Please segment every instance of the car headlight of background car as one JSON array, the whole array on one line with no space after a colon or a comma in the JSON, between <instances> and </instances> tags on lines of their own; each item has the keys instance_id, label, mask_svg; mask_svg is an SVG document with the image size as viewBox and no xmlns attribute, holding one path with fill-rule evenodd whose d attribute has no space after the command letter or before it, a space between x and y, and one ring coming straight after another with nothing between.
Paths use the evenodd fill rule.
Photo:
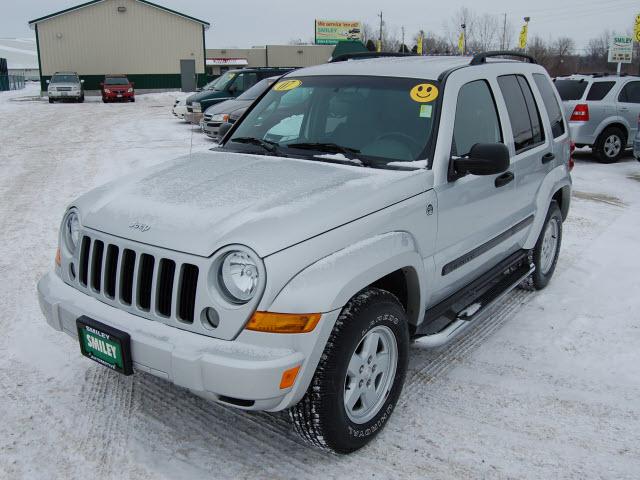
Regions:
<instances>
[{"instance_id":1,"label":"car headlight of background car","mask_svg":"<svg viewBox=\"0 0 640 480\"><path fill-rule=\"evenodd\" d=\"M133 92L133 88L131 87L129 87L127 91L128 93L132 93Z\"/></svg>"},{"instance_id":2,"label":"car headlight of background car","mask_svg":"<svg viewBox=\"0 0 640 480\"><path fill-rule=\"evenodd\" d=\"M250 301L255 295L262 280L260 277L259 259L247 251L233 250L225 254L218 267L218 282L222 291L230 302L243 304Z\"/></svg>"},{"instance_id":3,"label":"car headlight of background car","mask_svg":"<svg viewBox=\"0 0 640 480\"><path fill-rule=\"evenodd\" d=\"M214 122L227 122L229 117L229 114L216 114L211 117L211 121Z\"/></svg>"},{"instance_id":4,"label":"car headlight of background car","mask_svg":"<svg viewBox=\"0 0 640 480\"><path fill-rule=\"evenodd\" d=\"M81 227L79 213L74 209L70 209L63 220L61 231L61 235L64 246L70 255L74 255L78 247L80 240L80 231Z\"/></svg>"},{"instance_id":5,"label":"car headlight of background car","mask_svg":"<svg viewBox=\"0 0 640 480\"><path fill-rule=\"evenodd\" d=\"M111 93L111 90L107 88L104 89L105 93Z\"/></svg>"}]
</instances>

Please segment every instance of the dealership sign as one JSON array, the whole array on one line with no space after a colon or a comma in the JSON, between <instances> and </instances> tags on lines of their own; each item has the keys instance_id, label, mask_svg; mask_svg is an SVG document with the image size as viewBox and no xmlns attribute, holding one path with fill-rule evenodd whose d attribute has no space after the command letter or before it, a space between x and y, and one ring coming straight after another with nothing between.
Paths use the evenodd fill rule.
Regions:
<instances>
[{"instance_id":1,"label":"dealership sign","mask_svg":"<svg viewBox=\"0 0 640 480\"><path fill-rule=\"evenodd\" d=\"M609 47L608 63L632 63L633 45L633 38L630 36L620 35L616 35L612 37Z\"/></svg>"},{"instance_id":2,"label":"dealership sign","mask_svg":"<svg viewBox=\"0 0 640 480\"><path fill-rule=\"evenodd\" d=\"M336 44L341 41L361 41L362 35L362 22L354 21L315 20L315 44Z\"/></svg>"}]
</instances>

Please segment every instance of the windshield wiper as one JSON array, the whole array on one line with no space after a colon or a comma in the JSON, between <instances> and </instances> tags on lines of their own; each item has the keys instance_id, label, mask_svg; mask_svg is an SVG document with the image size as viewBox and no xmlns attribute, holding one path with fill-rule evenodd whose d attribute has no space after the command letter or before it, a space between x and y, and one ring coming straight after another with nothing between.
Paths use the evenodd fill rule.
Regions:
<instances>
[{"instance_id":1,"label":"windshield wiper","mask_svg":"<svg viewBox=\"0 0 640 480\"><path fill-rule=\"evenodd\" d=\"M302 142L300 143L296 143L288 144L287 147L293 148L313 150L317 150L322 152L333 153L341 153L348 156L352 156L355 154L360 153L360 150L350 147L343 146L333 143L311 142Z\"/></svg>"},{"instance_id":2,"label":"windshield wiper","mask_svg":"<svg viewBox=\"0 0 640 480\"><path fill-rule=\"evenodd\" d=\"M253 137L236 137L229 140L232 142L242 143L256 145L261 147L265 150L271 153L276 153L278 150L279 144L276 142L261 139Z\"/></svg>"}]
</instances>

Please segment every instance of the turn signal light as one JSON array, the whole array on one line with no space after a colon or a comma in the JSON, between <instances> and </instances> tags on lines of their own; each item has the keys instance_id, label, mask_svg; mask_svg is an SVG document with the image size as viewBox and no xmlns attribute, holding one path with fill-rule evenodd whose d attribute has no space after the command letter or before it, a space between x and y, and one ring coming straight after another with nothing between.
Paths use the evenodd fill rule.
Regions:
<instances>
[{"instance_id":1,"label":"turn signal light","mask_svg":"<svg viewBox=\"0 0 640 480\"><path fill-rule=\"evenodd\" d=\"M574 109L572 114L569 121L589 121L589 109L588 104L577 104Z\"/></svg>"},{"instance_id":2,"label":"turn signal light","mask_svg":"<svg viewBox=\"0 0 640 480\"><path fill-rule=\"evenodd\" d=\"M294 383L298 373L300 369L300 365L284 371L280 383L280 389L285 389L291 387Z\"/></svg>"},{"instance_id":3,"label":"turn signal light","mask_svg":"<svg viewBox=\"0 0 640 480\"><path fill-rule=\"evenodd\" d=\"M61 255L60 248L57 248L55 256L55 262L57 266L61 266Z\"/></svg>"},{"instance_id":4,"label":"turn signal light","mask_svg":"<svg viewBox=\"0 0 640 480\"><path fill-rule=\"evenodd\" d=\"M255 312L245 328L249 330L273 333L306 333L312 331L318 323L321 317L321 313L307 314L293 314L266 312Z\"/></svg>"}]
</instances>

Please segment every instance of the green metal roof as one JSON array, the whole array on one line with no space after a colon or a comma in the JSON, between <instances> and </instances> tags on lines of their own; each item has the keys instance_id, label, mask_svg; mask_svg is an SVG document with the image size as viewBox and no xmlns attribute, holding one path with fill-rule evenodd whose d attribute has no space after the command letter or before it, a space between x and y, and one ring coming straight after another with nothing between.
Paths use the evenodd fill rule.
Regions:
<instances>
[{"instance_id":1,"label":"green metal roof","mask_svg":"<svg viewBox=\"0 0 640 480\"><path fill-rule=\"evenodd\" d=\"M51 18L71 12L75 10L95 4L106 0L93 0L86 2L39 18L30 21L27 23L31 26ZM147 0L135 0L148 5L182 17L204 25L207 29L210 25L210 23L176 11L160 5L151 2Z\"/></svg>"}]
</instances>

